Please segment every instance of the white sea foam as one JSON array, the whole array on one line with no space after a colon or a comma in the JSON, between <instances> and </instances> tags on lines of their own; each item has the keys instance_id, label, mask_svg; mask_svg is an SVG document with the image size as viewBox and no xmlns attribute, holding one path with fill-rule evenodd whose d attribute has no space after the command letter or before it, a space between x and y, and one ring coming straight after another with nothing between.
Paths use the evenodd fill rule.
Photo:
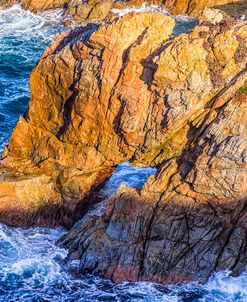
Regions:
<instances>
[{"instance_id":1,"label":"white sea foam","mask_svg":"<svg viewBox=\"0 0 247 302\"><path fill-rule=\"evenodd\" d=\"M132 167L129 162L124 162L118 166L113 174L104 187L99 193L100 198L104 201L94 206L91 211L87 214L90 216L102 216L108 201L110 199L120 186L121 184L125 184L129 187L142 187L145 183L148 177L156 173L156 168L140 168Z\"/></svg>"},{"instance_id":2,"label":"white sea foam","mask_svg":"<svg viewBox=\"0 0 247 302\"><path fill-rule=\"evenodd\" d=\"M171 16L171 15L169 11L169 10L164 9L163 10L161 6L156 5L152 5L145 3L138 7L134 7L122 9L112 9L111 11L115 14L119 15L121 17L132 12L136 13L145 12L156 12L164 15L168 15ZM197 23L196 19L191 17L183 14L181 15L172 16L176 21L176 24L174 29L173 34L176 35L187 32L193 28L197 25Z\"/></svg>"},{"instance_id":3,"label":"white sea foam","mask_svg":"<svg viewBox=\"0 0 247 302\"><path fill-rule=\"evenodd\" d=\"M150 5L146 3L143 3L140 7L136 7L121 9L114 9L110 10L115 14L117 14L121 17L129 13L133 12L137 13L142 12L157 12L168 16L169 12L170 11L162 9L160 6L156 5Z\"/></svg>"},{"instance_id":4,"label":"white sea foam","mask_svg":"<svg viewBox=\"0 0 247 302\"><path fill-rule=\"evenodd\" d=\"M24 112L28 103L29 97L29 78L31 70L44 50L56 33L65 29L61 24L63 11L59 10L51 11L36 15L28 11L24 10L18 5L14 5L13 7L0 10L0 99L0 154L3 149L4 144L8 141L10 134L20 114Z\"/></svg>"}]
</instances>

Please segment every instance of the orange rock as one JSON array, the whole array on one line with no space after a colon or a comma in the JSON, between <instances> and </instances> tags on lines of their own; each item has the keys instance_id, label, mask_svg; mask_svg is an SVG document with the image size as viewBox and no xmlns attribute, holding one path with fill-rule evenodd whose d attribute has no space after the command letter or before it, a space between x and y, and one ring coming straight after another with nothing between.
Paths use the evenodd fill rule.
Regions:
<instances>
[{"instance_id":1,"label":"orange rock","mask_svg":"<svg viewBox=\"0 0 247 302\"><path fill-rule=\"evenodd\" d=\"M182 14L197 15L201 11L206 8L218 6L220 5L231 4L235 2L239 2L239 0L178 0L180 1L172 0L167 0L166 3L166 7L171 10L172 14Z\"/></svg>"},{"instance_id":2,"label":"orange rock","mask_svg":"<svg viewBox=\"0 0 247 302\"><path fill-rule=\"evenodd\" d=\"M50 9L62 8L63 7L70 1L68 0L21 0L22 7L29 10L33 12L39 12Z\"/></svg>"},{"instance_id":3,"label":"orange rock","mask_svg":"<svg viewBox=\"0 0 247 302\"><path fill-rule=\"evenodd\" d=\"M247 257L246 242L247 225L246 221L247 135L246 131L247 101L246 91L247 75L247 22L234 20L217 10L207 9L199 18L200 24L190 32L174 37L172 33L175 22L173 18L157 13L131 13L98 26L90 25L73 29L57 36L44 53L31 75L31 96L28 112L19 120L0 162L0 221L13 225L65 225L69 227L85 214L91 204L100 200L97 193L118 164L127 160L136 165L157 166L159 172L148 180L142 190L122 186L108 204L102 217L89 215L79 222L63 240L64 245L70 249L70 259L80 259L82 269L102 275L117 282L144 280L166 283L196 280L204 283L214 270L228 269L237 274L245 267Z\"/></svg>"},{"instance_id":4,"label":"orange rock","mask_svg":"<svg viewBox=\"0 0 247 302\"><path fill-rule=\"evenodd\" d=\"M247 227L246 220L247 212L246 208L247 194L247 119L247 94L238 92L232 99L216 111L216 114L206 128L191 128L194 134L189 140L181 156L171 159L164 163L156 175L151 177L141 191L121 186L113 198L108 202L104 213L100 217L92 215L84 218L62 239L62 243L69 249L69 257L80 260L80 269L112 279L115 282L132 281L150 281L164 284L189 282L194 281L205 283L213 272L223 270L231 270L235 276L241 273L246 266L246 237ZM211 115L207 115L204 119L204 124Z\"/></svg>"},{"instance_id":5,"label":"orange rock","mask_svg":"<svg viewBox=\"0 0 247 302\"><path fill-rule=\"evenodd\" d=\"M212 9L202 15L202 23L190 33L171 38L175 21L170 17L157 13L132 13L102 26L97 30L95 24L77 28L57 36L51 45L44 53L31 75L31 96L28 113L25 117L20 119L0 162L1 183L9 183L12 176L18 184L19 178L34 178L37 192L41 191L38 204L51 205L55 199L57 213L52 224L64 224L69 226L84 213L89 198L113 171L113 167L126 160L130 160L136 165L157 165L182 154L193 134L191 125L202 130L208 126L215 117L217 108L221 107L231 99L246 80L246 59L239 55L246 44L246 22L214 18ZM29 224L45 223L45 217L37 206L33 206L33 198L25 199L29 214L32 208L33 220L29 219ZM16 211L22 214L24 225L26 220L22 202L14 191L9 196L9 205L15 204ZM47 195L43 194L43 177L50 180ZM157 186L157 192L165 189L166 181L162 180ZM2 218L8 203L8 194L5 193ZM10 224L21 224L19 218L16 222L13 215ZM170 169L171 173L178 168L173 165ZM215 17L221 12L215 11Z\"/></svg>"}]
</instances>

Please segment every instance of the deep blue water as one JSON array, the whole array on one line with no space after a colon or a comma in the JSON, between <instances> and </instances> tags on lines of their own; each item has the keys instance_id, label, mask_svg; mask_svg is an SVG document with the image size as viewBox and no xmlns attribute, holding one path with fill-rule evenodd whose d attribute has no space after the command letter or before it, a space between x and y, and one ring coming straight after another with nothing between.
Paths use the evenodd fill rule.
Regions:
<instances>
[{"instance_id":1,"label":"deep blue water","mask_svg":"<svg viewBox=\"0 0 247 302\"><path fill-rule=\"evenodd\" d=\"M167 287L149 283L126 283L115 285L109 281L93 276L80 274L77 269L77 262L65 264L66 251L57 246L56 242L65 231L64 229L34 228L27 229L11 228L0 224L0 302L72 302L76 301L87 302L111 301L126 302L227 302L237 301L247 302L247 273L243 273L239 278L230 278L226 272L217 274L204 286L193 284L171 286ZM25 111L29 97L29 78L30 72L37 60L56 32L63 30L59 22L60 18L59 12L48 13L38 16L25 12L17 6L7 10L0 10L0 152L7 142L18 118ZM131 168L127 163L120 165L101 193L107 199L123 182L130 186L142 186L149 175L155 173L154 169L141 169ZM91 214L99 215L104 207L102 202ZM184 20L181 26L186 27Z\"/></svg>"}]
</instances>

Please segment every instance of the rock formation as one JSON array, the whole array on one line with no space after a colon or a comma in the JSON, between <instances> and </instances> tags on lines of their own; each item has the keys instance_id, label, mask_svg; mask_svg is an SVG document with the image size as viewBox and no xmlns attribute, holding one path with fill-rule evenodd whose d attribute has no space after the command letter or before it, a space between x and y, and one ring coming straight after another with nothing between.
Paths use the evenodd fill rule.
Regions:
<instances>
[{"instance_id":1,"label":"rock formation","mask_svg":"<svg viewBox=\"0 0 247 302\"><path fill-rule=\"evenodd\" d=\"M233 271L233 275L239 274L246 264L247 249L246 242L246 227L247 177L246 169L247 161L247 106L246 81L247 77L246 36L246 24L235 23L231 20L222 20L222 15L211 10L200 17L201 25L188 34L175 38L171 45L154 56L144 64L152 76L146 81L156 97L156 102L164 100L161 124L167 135L161 137L162 145L151 161L160 167L157 175L151 176L142 191L122 186L115 195L107 204L105 212L102 216L86 215L61 242L69 249L69 259L80 259L80 268L85 271L96 273L118 282L143 280L164 283L185 282L194 280L205 282L212 272L228 269ZM225 77L233 65L237 66L240 62L241 67L236 71L235 76ZM232 38L238 41L235 48ZM155 65L154 74L150 71ZM151 114L154 118L159 115Z\"/></svg>"},{"instance_id":2,"label":"rock formation","mask_svg":"<svg viewBox=\"0 0 247 302\"><path fill-rule=\"evenodd\" d=\"M246 1L232 0L179 0L181 1L173 0L168 0L164 1L158 0L149 0L145 1L139 0L122 1L102 0L104 1L94 0L85 1L77 0L73 0L68 3L66 14L73 17L75 21L83 22L94 21L101 21L106 19L110 17L112 13L111 12L112 9L123 9L141 7L145 2L146 6L151 5L159 6L162 10L168 9L171 13L175 15L182 14L186 14L194 16L198 15L204 8L209 7L213 7L221 5L221 9L227 9L228 6L225 4L230 4L231 8L234 3L236 3L235 11L236 10L235 15L242 15L244 6L247 10L247 5ZM237 4L241 5L239 10ZM230 10L228 8L228 13Z\"/></svg>"},{"instance_id":3,"label":"rock formation","mask_svg":"<svg viewBox=\"0 0 247 302\"><path fill-rule=\"evenodd\" d=\"M134 165L158 166L158 174L150 177L142 190L122 186L113 198L107 203L105 212L101 217L87 215L61 240L69 250L69 259L80 259L80 265L83 270L99 274L118 282L123 281L149 280L164 283L198 280L204 282L213 271L224 269L232 269L235 275L242 270L246 262L246 179L247 137L246 128L247 98L246 94L247 72L247 24L243 21L237 21L217 10L209 9L200 14L199 25L191 31L177 36L172 36L175 22L173 18L157 13L131 13L98 26L91 24L58 35L46 50L32 73L30 82L31 98L28 110L19 120L0 162L0 220L11 225L71 225L85 214L90 203L97 202L97 192L119 163L129 159Z\"/></svg>"},{"instance_id":4,"label":"rock formation","mask_svg":"<svg viewBox=\"0 0 247 302\"><path fill-rule=\"evenodd\" d=\"M68 0L21 0L22 7L29 10L33 12L38 12L50 9L53 9L65 7L68 2Z\"/></svg>"},{"instance_id":5,"label":"rock formation","mask_svg":"<svg viewBox=\"0 0 247 302\"><path fill-rule=\"evenodd\" d=\"M229 4L236 4L233 9L237 11L237 14L244 10L242 8L247 6L246 0L173 0L168 0L164 1L160 0L145 0L147 1L139 0L119 1L107 0L2 0L0 3L0 7L8 7L19 2L23 8L27 9L33 12L40 12L49 9L62 8L66 8L66 15L70 16L77 22L87 22L91 21L98 22L109 19L112 14L111 10L116 9L137 8L143 5L143 4L160 6L161 9L168 9L173 14L186 14L194 16L198 15L203 9L211 7L222 6L219 8L224 9L224 5Z\"/></svg>"},{"instance_id":6,"label":"rock formation","mask_svg":"<svg viewBox=\"0 0 247 302\"><path fill-rule=\"evenodd\" d=\"M69 259L80 259L80 269L102 275L117 282L126 281L152 281L162 283L188 282L193 280L205 282L213 272L227 269L232 270L235 275L239 274L245 267L247 254L246 235L247 228L246 221L247 214L246 205L246 185L247 175L246 171L247 139L247 95L239 93L229 101L220 106L213 107L193 125L190 131L194 138L188 143L181 156L165 161L162 165L157 175L150 178L144 188L140 191L122 186L107 205L104 215L100 217L96 215L86 216L70 232L62 241L69 250Z\"/></svg>"},{"instance_id":7,"label":"rock formation","mask_svg":"<svg viewBox=\"0 0 247 302\"><path fill-rule=\"evenodd\" d=\"M213 7L221 5L231 4L236 2L237 3L241 1L239 0L184 0L186 1L181 0L175 1L177 0L166 0L165 4L168 9L170 9L173 14L183 14L183 13L195 16L196 15L201 11L206 8Z\"/></svg>"},{"instance_id":8,"label":"rock formation","mask_svg":"<svg viewBox=\"0 0 247 302\"><path fill-rule=\"evenodd\" d=\"M8 147L3 154L3 159L0 163L2 179L0 186L7 187L0 198L0 219L11 224L40 224L43 218L46 223L71 225L76 218L75 214L81 215L83 211L78 209L93 188L103 182L111 173L113 166L133 157L137 149L145 148L161 142L150 140L156 134L154 129L147 139L147 128L155 128L155 121L151 121L150 110L152 93L145 82L139 78L143 70L142 59L147 57L160 46L171 34L175 23L173 19L162 15L145 13L136 15L130 14L107 26L102 26L100 30L92 34L97 28L93 25L86 28L81 27L59 35L45 52L31 75L31 98L28 112L19 121L13 133ZM23 176L25 184L28 188L23 187ZM50 190L43 190L46 186ZM162 27L164 31L158 31ZM15 176L14 182L11 176Z\"/></svg>"},{"instance_id":9,"label":"rock formation","mask_svg":"<svg viewBox=\"0 0 247 302\"><path fill-rule=\"evenodd\" d=\"M67 5L69 1L67 0L1 0L0 3L0 8L6 8L11 6L15 4L21 4L23 8L29 10L33 12L41 12L45 10L51 9L62 8L66 6L66 3Z\"/></svg>"},{"instance_id":10,"label":"rock formation","mask_svg":"<svg viewBox=\"0 0 247 302\"><path fill-rule=\"evenodd\" d=\"M247 16L247 4L246 0L241 0L236 2L230 3L227 5L220 5L214 6L217 8L224 11L225 12L230 15L234 17L238 17Z\"/></svg>"}]
</instances>

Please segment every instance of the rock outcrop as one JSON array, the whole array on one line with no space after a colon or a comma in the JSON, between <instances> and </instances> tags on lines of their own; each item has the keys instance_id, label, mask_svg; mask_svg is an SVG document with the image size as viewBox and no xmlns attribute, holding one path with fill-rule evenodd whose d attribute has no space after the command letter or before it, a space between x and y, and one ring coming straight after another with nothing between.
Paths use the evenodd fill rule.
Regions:
<instances>
[{"instance_id":1,"label":"rock outcrop","mask_svg":"<svg viewBox=\"0 0 247 302\"><path fill-rule=\"evenodd\" d=\"M12 6L18 2L17 0L3 0L1 1L0 2L0 8L7 8Z\"/></svg>"},{"instance_id":2,"label":"rock outcrop","mask_svg":"<svg viewBox=\"0 0 247 302\"><path fill-rule=\"evenodd\" d=\"M246 0L240 0L242 1L233 2L226 5L220 5L214 7L221 10L222 10L233 17L240 17L247 16L247 4Z\"/></svg>"},{"instance_id":3,"label":"rock outcrop","mask_svg":"<svg viewBox=\"0 0 247 302\"><path fill-rule=\"evenodd\" d=\"M22 7L25 9L27 9L33 12L39 12L44 11L49 9L53 9L66 7L67 3L68 5L68 0L21 0Z\"/></svg>"},{"instance_id":4,"label":"rock outcrop","mask_svg":"<svg viewBox=\"0 0 247 302\"><path fill-rule=\"evenodd\" d=\"M247 5L246 1L232 0L183 0L179 1L175 0L168 0L164 1L158 0L150 0L146 1L138 0L122 1L102 0L104 1L94 0L85 1L77 0L72 0L68 5L66 12L67 15L72 16L75 21L83 22L94 21L98 22L107 19L109 19L112 14L112 10L117 9L119 10L139 8L145 4L148 8L148 6L158 7L162 10L168 9L173 15L186 14L196 16L204 9L208 7L213 7L221 5L221 9L227 9L229 14L230 10L226 4L230 4L229 7L232 7L235 2L236 4L234 7L235 11L234 15L241 15L244 13L243 8L244 6L247 10Z\"/></svg>"},{"instance_id":5,"label":"rock outcrop","mask_svg":"<svg viewBox=\"0 0 247 302\"><path fill-rule=\"evenodd\" d=\"M190 32L172 37L175 22L173 18L157 13L131 13L99 26L91 24L58 35L43 55L31 75L31 98L28 110L19 120L0 162L0 220L11 225L71 225L85 214L90 203L97 202L97 192L119 163L129 159L134 165L158 166L158 173L149 179L142 190L121 187L114 197L107 203L105 212L101 217L86 215L62 241L69 250L70 259L80 259L81 269L104 276L118 282L123 281L149 280L164 283L198 280L204 282L214 270L231 269L236 274L242 270L246 262L246 171L247 145L246 138L247 26L246 22L234 20L220 11L210 9L203 12L199 19L200 24Z\"/></svg>"},{"instance_id":6,"label":"rock outcrop","mask_svg":"<svg viewBox=\"0 0 247 302\"><path fill-rule=\"evenodd\" d=\"M13 133L8 147L3 154L3 159L0 163L1 167L1 178L0 187L7 188L0 191L0 219L11 224L40 224L44 219L44 223L71 225L83 212L80 206L94 187L98 187L111 173L113 167L127 159L132 158L137 150L160 142L150 139L158 133L150 133L148 142L146 133L148 128L155 128L155 120L151 120L150 111L153 95L140 76L143 71L142 59L147 57L163 44L171 34L175 23L172 18L158 14L130 14L107 26L102 26L97 32L93 33L97 28L93 25L86 28L80 28L61 34L45 52L31 75L31 98L28 112L19 121ZM35 186L35 193L27 198L26 192L32 191ZM30 189L24 188L22 184L23 178ZM50 189L43 191L44 185ZM18 191L21 186L23 192Z\"/></svg>"},{"instance_id":7,"label":"rock outcrop","mask_svg":"<svg viewBox=\"0 0 247 302\"><path fill-rule=\"evenodd\" d=\"M241 1L239 0L187 0L183 1L183 0L178 1L174 0L166 0L165 5L168 9L170 9L173 14L187 14L195 16L196 15L202 11L203 9L217 6L222 5L231 4L236 2L237 3ZM245 0L246 6L247 4Z\"/></svg>"},{"instance_id":8,"label":"rock outcrop","mask_svg":"<svg viewBox=\"0 0 247 302\"><path fill-rule=\"evenodd\" d=\"M122 186L107 204L103 215L86 215L62 240L63 245L69 249L69 259L80 259L80 268L84 271L101 275L117 282L142 280L163 283L186 282L194 280L205 282L213 272L228 269L236 276L245 268L247 251L246 240L247 191L246 180L247 128L246 59L239 33L243 32L246 40L246 25L227 23L233 20L222 20L222 15L211 10L201 16L201 25L190 33L175 38L171 45L164 49L145 66L152 70L151 62L156 64L153 76L149 78L149 89L155 92L157 102L164 99L163 117L160 121L168 136L162 137L163 145L150 162L158 164L159 168L157 175L151 176L142 191ZM241 61L241 66L237 73L226 80L227 68ZM231 56L230 49L233 45L228 38L237 35L236 40L240 42ZM194 100L196 95L195 102L185 105L187 101ZM197 57L192 49L195 44ZM223 67L222 74L218 64ZM197 59L193 62L192 56Z\"/></svg>"},{"instance_id":9,"label":"rock outcrop","mask_svg":"<svg viewBox=\"0 0 247 302\"><path fill-rule=\"evenodd\" d=\"M87 23L91 21L98 22L109 19L112 14L111 9L121 9L139 8L143 5L152 6L152 5L159 6L162 10L168 9L173 14L186 14L194 16L198 15L203 9L218 6L222 9L226 9L229 14L229 9L223 5L229 4L236 11L235 15L243 14L247 7L246 0L172 0L168 0L164 1L160 0L131 0L127 1L99 0L2 0L0 3L0 7L8 7L19 2L25 10L27 9L33 12L41 12L48 9L65 8L65 14L73 18L74 21Z\"/></svg>"},{"instance_id":10,"label":"rock outcrop","mask_svg":"<svg viewBox=\"0 0 247 302\"><path fill-rule=\"evenodd\" d=\"M166 284L178 282L186 282L194 280L204 283L213 272L221 270L232 270L234 275L238 274L246 267L247 246L246 235L247 229L246 220L247 188L246 184L247 176L246 170L247 140L247 95L239 92L232 99L220 106L213 107L191 127L190 134L194 137L187 145L182 155L164 162L156 176L151 176L144 188L140 191L122 186L114 197L108 203L104 214L100 217L96 215L87 216L71 230L69 234L62 240L64 245L69 249L69 259L80 259L80 269L102 275L117 282L126 281L152 281Z\"/></svg>"},{"instance_id":11,"label":"rock outcrop","mask_svg":"<svg viewBox=\"0 0 247 302\"><path fill-rule=\"evenodd\" d=\"M21 6L25 9L29 10L35 13L41 12L50 9L63 8L67 7L65 6L70 2L67 0L1 0L0 3L0 8L7 8L15 4L21 4Z\"/></svg>"}]
</instances>

